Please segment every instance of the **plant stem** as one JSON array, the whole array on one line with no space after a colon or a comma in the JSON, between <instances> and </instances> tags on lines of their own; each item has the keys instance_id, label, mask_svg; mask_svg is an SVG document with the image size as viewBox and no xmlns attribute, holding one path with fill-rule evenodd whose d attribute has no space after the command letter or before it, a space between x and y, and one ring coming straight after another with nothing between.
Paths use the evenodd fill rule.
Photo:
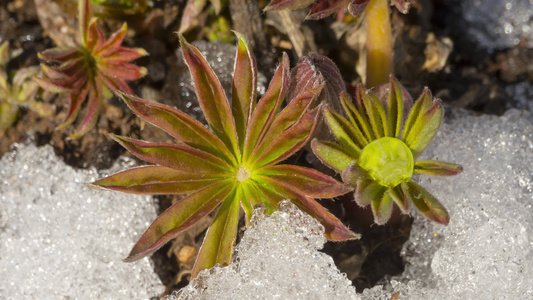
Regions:
<instances>
[{"instance_id":1,"label":"plant stem","mask_svg":"<svg viewBox=\"0 0 533 300\"><path fill-rule=\"evenodd\" d=\"M393 71L393 61L391 25L389 13L389 0L370 0L366 10L367 46L366 83L367 88L376 86L380 84L388 82L389 76Z\"/></svg>"}]
</instances>

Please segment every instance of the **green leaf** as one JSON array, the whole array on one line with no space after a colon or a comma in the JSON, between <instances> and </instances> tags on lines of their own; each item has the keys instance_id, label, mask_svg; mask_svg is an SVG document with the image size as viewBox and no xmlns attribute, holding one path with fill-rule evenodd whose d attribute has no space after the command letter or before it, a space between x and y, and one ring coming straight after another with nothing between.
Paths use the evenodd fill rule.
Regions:
<instances>
[{"instance_id":1,"label":"green leaf","mask_svg":"<svg viewBox=\"0 0 533 300\"><path fill-rule=\"evenodd\" d=\"M235 158L223 142L203 125L195 119L184 113L178 110L168 106L154 102L141 99L137 97L119 92L118 94L126 103L133 112L146 121L162 129L180 141L190 146L207 152L225 160L232 165L237 165Z\"/></svg>"},{"instance_id":2,"label":"green leaf","mask_svg":"<svg viewBox=\"0 0 533 300\"><path fill-rule=\"evenodd\" d=\"M215 176L218 175L223 175L230 167L227 163L219 158L208 153L191 147L186 145L159 143L152 143L140 140L133 139L121 136L111 135L112 138L118 142L136 156L145 161L189 173L195 173Z\"/></svg>"},{"instance_id":3,"label":"green leaf","mask_svg":"<svg viewBox=\"0 0 533 300\"><path fill-rule=\"evenodd\" d=\"M249 226L251 220L254 207L261 202L257 193L252 183L248 184L243 184L239 185L236 193L238 198L241 199L241 205L245 213L245 218L246 226Z\"/></svg>"},{"instance_id":4,"label":"green leaf","mask_svg":"<svg viewBox=\"0 0 533 300\"><path fill-rule=\"evenodd\" d=\"M237 235L239 216L239 211L240 203L239 198L234 197L234 194L230 194L224 201L216 215L214 220L207 232L191 274L192 279L196 277L200 271L211 268L217 264L224 266L230 264L232 260L233 251Z\"/></svg>"},{"instance_id":5,"label":"green leaf","mask_svg":"<svg viewBox=\"0 0 533 300\"><path fill-rule=\"evenodd\" d=\"M376 199L380 199L383 197L383 193L386 191L386 187L382 186L375 181L371 181L368 185L362 187L361 191L355 193L354 198L356 202L359 206L364 207L372 203Z\"/></svg>"},{"instance_id":6,"label":"green leaf","mask_svg":"<svg viewBox=\"0 0 533 300\"><path fill-rule=\"evenodd\" d=\"M182 35L179 35L181 46L185 61L190 71L198 98L200 106L210 127L217 136L225 143L235 156L239 155L236 127L228 100L216 75L200 51L191 45L184 39Z\"/></svg>"},{"instance_id":7,"label":"green leaf","mask_svg":"<svg viewBox=\"0 0 533 300\"><path fill-rule=\"evenodd\" d=\"M419 118L422 113L431 107L432 97L430 90L426 87L423 92L413 105L410 111L406 121L404 127L402 138L405 142L405 140L413 128L416 122Z\"/></svg>"},{"instance_id":8,"label":"green leaf","mask_svg":"<svg viewBox=\"0 0 533 300\"><path fill-rule=\"evenodd\" d=\"M358 142L358 134L353 126L343 117L339 114L329 109L329 107L325 105L324 110L324 114L325 120L328 126L337 139L345 149L345 152L349 153L351 156L358 157L361 150L360 143L359 145L355 144Z\"/></svg>"},{"instance_id":9,"label":"green leaf","mask_svg":"<svg viewBox=\"0 0 533 300\"><path fill-rule=\"evenodd\" d=\"M258 168L265 165L279 163L298 151L308 142L316 126L317 120L319 116L320 107L318 107L305 114L301 121L283 132L270 145L254 162L254 167Z\"/></svg>"},{"instance_id":10,"label":"green leaf","mask_svg":"<svg viewBox=\"0 0 533 300\"><path fill-rule=\"evenodd\" d=\"M299 166L291 165L275 165L273 166L268 166L258 169L254 179L268 182L285 187L307 196L314 198L331 198L348 193L351 189L332 178L316 170Z\"/></svg>"},{"instance_id":11,"label":"green leaf","mask_svg":"<svg viewBox=\"0 0 533 300\"><path fill-rule=\"evenodd\" d=\"M436 176L453 176L457 175L463 171L463 167L458 164L437 161L431 160L427 160L425 161L421 161L415 162L414 169L414 174L424 174Z\"/></svg>"},{"instance_id":12,"label":"green leaf","mask_svg":"<svg viewBox=\"0 0 533 300\"><path fill-rule=\"evenodd\" d=\"M285 53L281 63L278 67L272 79L265 95L261 98L252 114L252 118L249 123L245 143L243 159L245 162L249 162L251 154L255 147L261 143L263 137L269 129L276 116L285 97L289 83L289 62L288 57Z\"/></svg>"},{"instance_id":13,"label":"green leaf","mask_svg":"<svg viewBox=\"0 0 533 300\"><path fill-rule=\"evenodd\" d=\"M174 204L160 215L150 226L135 245L128 256L124 261L131 262L142 258L154 252L183 231L190 227L213 210L223 201L227 198L233 188L232 181L220 181L194 193Z\"/></svg>"},{"instance_id":14,"label":"green leaf","mask_svg":"<svg viewBox=\"0 0 533 300\"><path fill-rule=\"evenodd\" d=\"M347 115L356 138L354 141L361 149L369 143L372 139L370 131L370 126L360 113L355 107L353 103L351 98L345 93L341 93L340 98L342 106L346 115Z\"/></svg>"},{"instance_id":15,"label":"green leaf","mask_svg":"<svg viewBox=\"0 0 533 300\"><path fill-rule=\"evenodd\" d=\"M433 221L444 225L448 225L449 221L449 215L447 211L443 205L432 195L426 190L415 182L411 181L407 184L409 193L414 204L425 217Z\"/></svg>"},{"instance_id":16,"label":"green leaf","mask_svg":"<svg viewBox=\"0 0 533 300\"><path fill-rule=\"evenodd\" d=\"M239 40L237 47L237 51L233 79L232 106L232 110L236 125L239 142L239 147L242 151L244 148L245 136L252 113L255 108L257 81L257 69L255 57L243 35L239 33L235 33Z\"/></svg>"},{"instance_id":17,"label":"green leaf","mask_svg":"<svg viewBox=\"0 0 533 300\"><path fill-rule=\"evenodd\" d=\"M138 194L187 194L204 188L221 179L214 176L210 176L202 174L196 172L192 173L173 169L161 166L142 166L117 173L94 182L91 184L107 189L129 193Z\"/></svg>"},{"instance_id":18,"label":"green leaf","mask_svg":"<svg viewBox=\"0 0 533 300\"><path fill-rule=\"evenodd\" d=\"M401 127L403 119L404 102L403 95L403 89L400 83L392 76L390 78L389 89L388 108L387 117L388 115L389 136L400 138Z\"/></svg>"},{"instance_id":19,"label":"green leaf","mask_svg":"<svg viewBox=\"0 0 533 300\"><path fill-rule=\"evenodd\" d=\"M311 142L311 147L313 152L322 163L333 169L338 172L340 172L350 165L356 161L356 157L353 156L348 153L346 153L344 148L337 144L333 142L327 141L319 141L315 139Z\"/></svg>"},{"instance_id":20,"label":"green leaf","mask_svg":"<svg viewBox=\"0 0 533 300\"><path fill-rule=\"evenodd\" d=\"M409 134L405 140L406 143L411 149L415 158L426 148L429 143L433 138L438 130L442 121L444 112L442 105L437 99L424 113L419 116Z\"/></svg>"},{"instance_id":21,"label":"green leaf","mask_svg":"<svg viewBox=\"0 0 533 300\"><path fill-rule=\"evenodd\" d=\"M308 109L321 92L323 85L318 86L320 87L311 90L298 96L289 103L275 118L272 124L262 140L260 145L256 146L251 156L255 158L254 154L263 153L272 143L278 137L286 130L295 124L299 122L308 110Z\"/></svg>"},{"instance_id":22,"label":"green leaf","mask_svg":"<svg viewBox=\"0 0 533 300\"><path fill-rule=\"evenodd\" d=\"M363 106L366 117L369 122L374 138L377 139L383 137L388 136L388 121L386 116L385 111L379 99L371 92L360 92Z\"/></svg>"},{"instance_id":23,"label":"green leaf","mask_svg":"<svg viewBox=\"0 0 533 300\"><path fill-rule=\"evenodd\" d=\"M387 191L392 199L397 205L399 207L403 214L409 214L410 212L410 207L409 205L410 197L407 191L407 185L404 181L401 184L395 187L390 189Z\"/></svg>"},{"instance_id":24,"label":"green leaf","mask_svg":"<svg viewBox=\"0 0 533 300\"><path fill-rule=\"evenodd\" d=\"M390 219L392 212L393 202L388 192L384 192L382 197L378 198L374 198L371 203L371 206L374 217L374 220L377 225L384 225Z\"/></svg>"}]
</instances>

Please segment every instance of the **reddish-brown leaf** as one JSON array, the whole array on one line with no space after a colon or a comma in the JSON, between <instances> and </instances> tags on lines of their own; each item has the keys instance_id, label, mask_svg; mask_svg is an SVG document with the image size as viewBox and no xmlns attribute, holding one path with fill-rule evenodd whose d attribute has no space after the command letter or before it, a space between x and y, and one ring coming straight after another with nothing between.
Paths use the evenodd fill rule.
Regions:
<instances>
[{"instance_id":1,"label":"reddish-brown leaf","mask_svg":"<svg viewBox=\"0 0 533 300\"><path fill-rule=\"evenodd\" d=\"M186 145L159 143L153 143L129 138L121 136L112 135L110 136L136 156L148 162L175 169L184 172L191 173L195 172L199 174L212 175L214 176L224 174L230 167L225 161L213 155Z\"/></svg>"},{"instance_id":2,"label":"reddish-brown leaf","mask_svg":"<svg viewBox=\"0 0 533 300\"><path fill-rule=\"evenodd\" d=\"M244 148L245 136L252 113L255 108L256 96L257 80L256 76L257 72L257 68L255 58L246 40L242 34L236 33L238 40L237 51L235 63L233 79L232 102L232 111L235 121L239 142L239 147L242 151Z\"/></svg>"},{"instance_id":3,"label":"reddish-brown leaf","mask_svg":"<svg viewBox=\"0 0 533 300\"><path fill-rule=\"evenodd\" d=\"M144 120L162 129L180 141L190 146L207 152L224 159L229 163L236 164L235 158L223 142L197 120L178 110L168 106L154 102L141 99L132 95L128 95L123 93L117 93L135 113Z\"/></svg>"},{"instance_id":4,"label":"reddish-brown leaf","mask_svg":"<svg viewBox=\"0 0 533 300\"><path fill-rule=\"evenodd\" d=\"M258 180L262 180L280 185L312 198L331 198L348 193L351 189L343 184L328 176L316 170L299 166L291 165L276 165L272 166L266 166L257 170L257 175Z\"/></svg>"},{"instance_id":5,"label":"reddish-brown leaf","mask_svg":"<svg viewBox=\"0 0 533 300\"><path fill-rule=\"evenodd\" d=\"M191 45L180 35L179 37L185 61L190 71L201 108L210 127L217 136L225 143L236 157L239 153L236 128L229 103L221 85L216 75L200 51Z\"/></svg>"},{"instance_id":6,"label":"reddish-brown leaf","mask_svg":"<svg viewBox=\"0 0 533 300\"><path fill-rule=\"evenodd\" d=\"M173 205L160 215L150 226L135 245L128 256L124 261L129 262L140 259L154 252L180 233L188 228L215 209L221 202L225 200L233 188L233 184L228 181L220 181L186 197Z\"/></svg>"},{"instance_id":7,"label":"reddish-brown leaf","mask_svg":"<svg viewBox=\"0 0 533 300\"><path fill-rule=\"evenodd\" d=\"M185 172L161 166L142 166L117 173L94 182L91 184L107 189L136 194L187 194L204 188L221 179L214 176L207 176L204 174Z\"/></svg>"}]
</instances>

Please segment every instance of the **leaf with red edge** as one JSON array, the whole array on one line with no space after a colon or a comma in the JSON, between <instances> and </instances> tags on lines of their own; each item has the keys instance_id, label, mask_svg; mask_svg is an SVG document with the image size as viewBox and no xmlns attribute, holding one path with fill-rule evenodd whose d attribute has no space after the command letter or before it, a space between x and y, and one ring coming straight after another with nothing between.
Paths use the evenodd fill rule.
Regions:
<instances>
[{"instance_id":1,"label":"leaf with red edge","mask_svg":"<svg viewBox=\"0 0 533 300\"><path fill-rule=\"evenodd\" d=\"M276 165L272 166L266 166L257 170L257 174L253 176L259 180L274 183L288 188L304 195L314 198L331 198L348 193L351 189L343 184L328 176L316 170L299 166L291 165Z\"/></svg>"},{"instance_id":2,"label":"leaf with red edge","mask_svg":"<svg viewBox=\"0 0 533 300\"><path fill-rule=\"evenodd\" d=\"M107 73L111 77L118 78L130 81L131 80L135 80L144 77L147 73L146 68L137 66L133 64L128 63L124 63L120 65L116 65L104 64L99 65L99 71Z\"/></svg>"},{"instance_id":3,"label":"leaf with red edge","mask_svg":"<svg viewBox=\"0 0 533 300\"><path fill-rule=\"evenodd\" d=\"M265 11L274 10L291 9L295 9L307 6L315 2L313 1L315 0L272 0L264 9Z\"/></svg>"},{"instance_id":4,"label":"leaf with red edge","mask_svg":"<svg viewBox=\"0 0 533 300\"><path fill-rule=\"evenodd\" d=\"M92 5L90 0L78 0L78 22L79 26L78 31L81 37L81 42L83 46L87 46L88 39L87 32L88 34L91 19L93 18Z\"/></svg>"},{"instance_id":5,"label":"leaf with red edge","mask_svg":"<svg viewBox=\"0 0 533 300\"><path fill-rule=\"evenodd\" d=\"M399 138L400 136L401 128L403 120L404 104L403 93L403 89L401 85L395 78L391 76L389 84L389 94L387 106L388 127L389 129L388 136Z\"/></svg>"},{"instance_id":6,"label":"leaf with red edge","mask_svg":"<svg viewBox=\"0 0 533 300\"><path fill-rule=\"evenodd\" d=\"M162 129L180 141L190 146L207 152L224 159L229 163L236 163L234 157L224 143L210 131L198 121L183 112L168 106L154 102L141 99L137 97L118 92L118 94L126 103L133 112L146 121Z\"/></svg>"},{"instance_id":7,"label":"leaf with red edge","mask_svg":"<svg viewBox=\"0 0 533 300\"><path fill-rule=\"evenodd\" d=\"M349 123L343 116L333 111L326 105L324 108L324 117L327 124L333 134L344 148L346 152L355 157L358 157L361 150L362 150L363 146L358 138L361 134L356 131L356 128Z\"/></svg>"},{"instance_id":8,"label":"leaf with red edge","mask_svg":"<svg viewBox=\"0 0 533 300\"><path fill-rule=\"evenodd\" d=\"M371 203L371 208L374 216L374 220L377 225L384 225L390 219L392 212L393 206L393 202L388 192L384 192L381 198L374 198Z\"/></svg>"},{"instance_id":9,"label":"leaf with red edge","mask_svg":"<svg viewBox=\"0 0 533 300\"><path fill-rule=\"evenodd\" d=\"M191 277L195 278L201 270L207 269L211 268L217 264L224 266L229 265L232 261L233 251L237 236L239 217L240 199L235 197L229 196L222 204L206 234L192 271Z\"/></svg>"},{"instance_id":10,"label":"leaf with red edge","mask_svg":"<svg viewBox=\"0 0 533 300\"><path fill-rule=\"evenodd\" d=\"M325 18L338 11L344 7L349 0L320 0L315 3L312 7L306 19L311 20L316 20Z\"/></svg>"},{"instance_id":11,"label":"leaf with red edge","mask_svg":"<svg viewBox=\"0 0 533 300\"><path fill-rule=\"evenodd\" d=\"M420 115L430 107L432 100L432 96L430 90L426 87L423 92L420 96L414 103L411 109L405 122L402 136L402 140L405 140L409 133L413 128Z\"/></svg>"},{"instance_id":12,"label":"leaf with red edge","mask_svg":"<svg viewBox=\"0 0 533 300\"><path fill-rule=\"evenodd\" d=\"M426 160L424 161L419 161L415 162L414 169L414 174L424 174L436 176L454 176L459 174L463 171L463 167L461 165L457 164L438 161L430 160Z\"/></svg>"},{"instance_id":13,"label":"leaf with red edge","mask_svg":"<svg viewBox=\"0 0 533 300\"><path fill-rule=\"evenodd\" d=\"M42 87L42 88L55 93L59 93L64 92L72 90L71 89L67 87L55 84L54 83L53 81L42 78L37 77L33 77L33 79L38 85Z\"/></svg>"},{"instance_id":14,"label":"leaf with red edge","mask_svg":"<svg viewBox=\"0 0 533 300\"><path fill-rule=\"evenodd\" d=\"M236 155L239 153L236 128L229 103L222 87L216 75L200 51L191 45L184 39L182 35L179 35L182 50L185 61L190 71L200 106L210 127L213 131L232 151Z\"/></svg>"},{"instance_id":15,"label":"leaf with red edge","mask_svg":"<svg viewBox=\"0 0 533 300\"><path fill-rule=\"evenodd\" d=\"M407 135L404 135L404 141L411 150L414 158L421 154L435 135L439 128L443 118L444 110L439 100L431 100L431 94L428 89L428 96L424 97L422 101L427 102L420 107L423 109L428 106L426 110L421 110L414 122Z\"/></svg>"},{"instance_id":16,"label":"leaf with red edge","mask_svg":"<svg viewBox=\"0 0 533 300\"><path fill-rule=\"evenodd\" d=\"M383 194L387 189L374 181L370 181L366 186L366 179L359 184L358 191L354 195L354 199L359 206L364 207L372 203L376 199L381 199L383 196Z\"/></svg>"},{"instance_id":17,"label":"leaf with red edge","mask_svg":"<svg viewBox=\"0 0 533 300\"><path fill-rule=\"evenodd\" d=\"M80 89L78 93L71 93L70 96L70 102L66 117L64 122L57 127L57 129L62 129L71 124L75 119L78 114L80 108L82 103L84 102L86 97L88 93L88 87L86 86L81 89Z\"/></svg>"},{"instance_id":18,"label":"leaf with red edge","mask_svg":"<svg viewBox=\"0 0 533 300\"><path fill-rule=\"evenodd\" d=\"M99 187L107 189L129 193L138 194L187 194L204 188L220 180L217 176L212 176L196 173L185 172L162 166L142 166L117 173L94 182L91 184Z\"/></svg>"},{"instance_id":19,"label":"leaf with red edge","mask_svg":"<svg viewBox=\"0 0 533 300\"><path fill-rule=\"evenodd\" d=\"M110 38L101 45L101 47L95 48L94 55L97 56L101 56L106 57L112 54L117 52L121 46L127 32L127 23L123 23L120 29L114 33Z\"/></svg>"},{"instance_id":20,"label":"leaf with red edge","mask_svg":"<svg viewBox=\"0 0 533 300\"><path fill-rule=\"evenodd\" d=\"M117 78L110 77L104 73L100 73L100 78L105 85L114 93L118 91L122 92L126 94L132 94L132 91L128 84L127 84L125 80Z\"/></svg>"},{"instance_id":21,"label":"leaf with red edge","mask_svg":"<svg viewBox=\"0 0 533 300\"><path fill-rule=\"evenodd\" d=\"M416 183L412 181L407 183L409 193L413 202L420 212L427 218L433 221L444 225L448 225L449 221L449 215L447 211L443 205L430 193L422 187Z\"/></svg>"},{"instance_id":22,"label":"leaf with red edge","mask_svg":"<svg viewBox=\"0 0 533 300\"><path fill-rule=\"evenodd\" d=\"M279 137L273 141L270 145L264 152L252 154L254 156L259 156L254 160L255 164L253 165L257 168L269 164L276 164L286 159L299 150L307 143L315 129L320 112L321 107L317 107L306 114L299 123L298 123L281 133Z\"/></svg>"},{"instance_id":23,"label":"leaf with red edge","mask_svg":"<svg viewBox=\"0 0 533 300\"><path fill-rule=\"evenodd\" d=\"M333 142L325 141L321 141L314 139L311 143L312 150L315 155L322 163L338 172L340 172L350 165L356 161L356 157L351 154L347 153L343 147Z\"/></svg>"},{"instance_id":24,"label":"leaf with red edge","mask_svg":"<svg viewBox=\"0 0 533 300\"><path fill-rule=\"evenodd\" d=\"M98 26L97 23L97 18L93 17L90 21L88 32L88 36L87 43L85 49L92 53L93 53L94 49L98 49L104 44L105 40L104 34Z\"/></svg>"},{"instance_id":25,"label":"leaf with red edge","mask_svg":"<svg viewBox=\"0 0 533 300\"><path fill-rule=\"evenodd\" d=\"M325 236L328 240L337 241L342 241L359 239L360 235L355 233L350 230L336 217L321 205L314 199L304 195L295 190L288 189L287 187L272 183L272 188L278 189L288 197L296 206L316 219L325 227Z\"/></svg>"},{"instance_id":26,"label":"leaf with red edge","mask_svg":"<svg viewBox=\"0 0 533 300\"><path fill-rule=\"evenodd\" d=\"M74 134L70 135L69 138L74 139L79 137L83 135L91 129L94 125L96 123L101 106L102 100L102 84L100 80L96 78L92 84L91 93L89 93L89 97L86 111L82 121L77 130Z\"/></svg>"},{"instance_id":27,"label":"leaf with red edge","mask_svg":"<svg viewBox=\"0 0 533 300\"><path fill-rule=\"evenodd\" d=\"M392 199L397 205L404 214L409 214L410 210L409 201L410 203L410 198L407 192L407 185L404 181L401 184L387 191Z\"/></svg>"},{"instance_id":28,"label":"leaf with red edge","mask_svg":"<svg viewBox=\"0 0 533 300\"><path fill-rule=\"evenodd\" d=\"M148 162L171 168L185 172L191 173L195 172L199 174L212 175L223 175L225 171L229 169L229 165L223 160L206 152L196 149L186 145L159 143L153 143L129 138L121 136L111 135L111 137L127 149L133 154L139 158Z\"/></svg>"},{"instance_id":29,"label":"leaf with red edge","mask_svg":"<svg viewBox=\"0 0 533 300\"><path fill-rule=\"evenodd\" d=\"M263 137L269 129L273 121L279 110L288 88L289 84L289 62L288 57L284 52L282 62L278 67L272 79L265 95L261 98L252 114L252 119L250 120L246 136L243 158L247 160L256 146L260 144Z\"/></svg>"},{"instance_id":30,"label":"leaf with red edge","mask_svg":"<svg viewBox=\"0 0 533 300\"><path fill-rule=\"evenodd\" d=\"M79 56L79 48L72 47L68 46L64 46L62 47L57 47L43 51L38 53L38 59L42 60L54 62L63 62L75 58Z\"/></svg>"},{"instance_id":31,"label":"leaf with red edge","mask_svg":"<svg viewBox=\"0 0 533 300\"><path fill-rule=\"evenodd\" d=\"M269 129L265 134L260 144L256 146L254 153L262 153L270 146L272 142L282 134L286 130L301 120L301 119L308 110L308 109L316 99L321 92L323 85L320 86L300 95L294 99L276 116Z\"/></svg>"},{"instance_id":32,"label":"leaf with red edge","mask_svg":"<svg viewBox=\"0 0 533 300\"><path fill-rule=\"evenodd\" d=\"M112 65L119 65L123 63L138 59L138 58L149 55L148 54L145 49L141 48L133 48L120 47L116 51L109 55L105 57L106 63Z\"/></svg>"},{"instance_id":33,"label":"leaf with red edge","mask_svg":"<svg viewBox=\"0 0 533 300\"><path fill-rule=\"evenodd\" d=\"M128 256L124 261L131 262L142 258L156 251L165 244L181 232L187 229L216 208L221 202L225 200L233 188L233 184L229 181L221 181L194 193L174 204L160 215L150 226L135 245Z\"/></svg>"},{"instance_id":34,"label":"leaf with red edge","mask_svg":"<svg viewBox=\"0 0 533 300\"><path fill-rule=\"evenodd\" d=\"M255 57L253 53L249 47L248 43L242 34L236 33L238 40L237 51L234 70L232 96L232 111L235 121L239 143L239 149L244 149L245 136L252 113L255 108L257 82L257 69Z\"/></svg>"}]
</instances>

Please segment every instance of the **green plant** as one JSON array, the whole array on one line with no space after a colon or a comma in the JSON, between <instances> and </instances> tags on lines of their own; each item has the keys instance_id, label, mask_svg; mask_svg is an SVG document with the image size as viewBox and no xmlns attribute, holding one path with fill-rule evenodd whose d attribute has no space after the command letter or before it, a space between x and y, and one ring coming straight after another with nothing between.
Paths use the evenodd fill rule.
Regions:
<instances>
[{"instance_id":1,"label":"green plant","mask_svg":"<svg viewBox=\"0 0 533 300\"><path fill-rule=\"evenodd\" d=\"M9 54L9 42L5 41L0 44L0 136L4 134L5 130L11 126L17 117L20 107L26 107L36 112L42 116L50 116L53 112L53 107L45 103L35 101L35 97L40 87L30 79L40 71L38 66L34 67L23 68L13 72L8 72L7 68L7 64L11 58Z\"/></svg>"},{"instance_id":2,"label":"green plant","mask_svg":"<svg viewBox=\"0 0 533 300\"><path fill-rule=\"evenodd\" d=\"M365 91L361 84L357 87L355 105L347 95L343 93L340 98L346 117L325 107L324 114L327 124L340 143L312 140L313 153L324 163L342 174L343 181L355 188L355 201L362 207L370 205L377 225L387 223L391 215L394 201L403 213L409 214L411 202L429 219L442 224L448 224L449 216L443 205L425 189L411 180L412 175L424 174L438 176L450 176L459 174L462 170L461 165L430 160L415 161L437 132L443 117L443 108L440 102L432 98L431 92L426 88L415 103L398 81L391 76L389 85L381 85L376 92ZM404 119L408 111L408 117Z\"/></svg>"},{"instance_id":3,"label":"green plant","mask_svg":"<svg viewBox=\"0 0 533 300\"><path fill-rule=\"evenodd\" d=\"M68 92L70 96L70 104L65 121L57 127L61 129L67 127L75 120L82 104L88 96L87 110L83 119L77 130L70 138L78 138L90 130L95 125L103 100L112 96L112 92L122 91L128 93L132 92L126 81L139 79L147 73L146 69L130 63L131 61L148 54L144 49L123 47L122 43L127 31L126 23L107 40L97 24L97 18L93 17L92 8L89 0L80 0L78 8L79 18L79 32L81 39L81 46L75 47L58 47L39 53L39 58L45 62L41 66L46 78L34 78L37 83L47 90L58 93Z\"/></svg>"},{"instance_id":4,"label":"green plant","mask_svg":"<svg viewBox=\"0 0 533 300\"><path fill-rule=\"evenodd\" d=\"M359 238L313 198L329 198L350 192L349 188L330 177L315 170L295 165L280 164L307 143L320 115L320 108L308 109L322 89L322 85L297 96L281 111L282 103L289 86L289 60L285 54L265 94L256 104L256 86L257 76L255 59L244 38L237 34L239 40L234 73L231 106L216 75L200 52L180 37L183 54L190 71L198 98L208 124L209 129L185 113L167 106L148 101L130 95L120 94L124 101L138 116L162 129L178 140L177 144L154 143L118 136L111 136L136 156L156 165L131 169L96 181L94 185L108 189L131 193L150 194L184 194L188 195L161 214L136 243L126 261L136 260L152 253L178 234L220 206L214 220L207 233L192 272L193 278L202 270L219 264L230 264L238 227L239 207L243 208L247 225L251 218L253 207L259 204L265 205L267 213L274 211L281 200L289 198L300 208L319 220L325 227L327 238L338 241Z\"/></svg>"}]
</instances>

